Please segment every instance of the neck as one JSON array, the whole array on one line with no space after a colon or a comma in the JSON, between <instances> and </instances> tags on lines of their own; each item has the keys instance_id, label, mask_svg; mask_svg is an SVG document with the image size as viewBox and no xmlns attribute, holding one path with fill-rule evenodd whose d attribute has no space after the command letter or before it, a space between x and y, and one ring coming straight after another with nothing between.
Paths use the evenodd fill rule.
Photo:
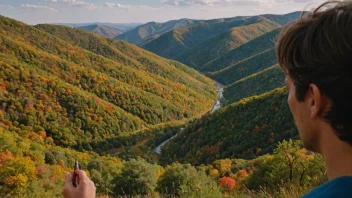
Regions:
<instances>
[{"instance_id":1,"label":"neck","mask_svg":"<svg viewBox=\"0 0 352 198\"><path fill-rule=\"evenodd\" d=\"M321 143L321 153L323 156L326 164L328 176L329 181L330 181L336 178L344 176L352 176L352 147L347 143L340 140L333 132L324 131L325 134L326 134Z\"/></svg>"}]
</instances>

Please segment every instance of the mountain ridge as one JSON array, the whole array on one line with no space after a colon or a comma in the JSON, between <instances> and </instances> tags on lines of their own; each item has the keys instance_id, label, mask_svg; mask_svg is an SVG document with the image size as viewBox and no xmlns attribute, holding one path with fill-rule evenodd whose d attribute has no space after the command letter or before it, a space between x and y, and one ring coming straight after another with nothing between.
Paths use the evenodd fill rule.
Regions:
<instances>
[{"instance_id":1,"label":"mountain ridge","mask_svg":"<svg viewBox=\"0 0 352 198\"><path fill-rule=\"evenodd\" d=\"M118 29L113 28L108 26L103 25L93 24L94 25L85 26L81 26L77 28L79 29L86 30L92 33L96 34L101 35L108 38L113 38L123 33L123 31Z\"/></svg>"}]
</instances>

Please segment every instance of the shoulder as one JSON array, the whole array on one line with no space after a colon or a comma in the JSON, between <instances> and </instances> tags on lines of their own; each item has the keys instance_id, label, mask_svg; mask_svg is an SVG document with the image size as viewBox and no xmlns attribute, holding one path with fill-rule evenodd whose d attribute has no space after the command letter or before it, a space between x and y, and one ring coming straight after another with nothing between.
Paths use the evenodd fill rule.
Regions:
<instances>
[{"instance_id":1,"label":"shoulder","mask_svg":"<svg viewBox=\"0 0 352 198\"><path fill-rule=\"evenodd\" d=\"M327 198L337 198L335 197L344 198L351 197L352 191L352 177L346 177L348 176L344 177L340 177L333 180L322 185L303 196L301 197L304 198L310 198L314 197Z\"/></svg>"}]
</instances>

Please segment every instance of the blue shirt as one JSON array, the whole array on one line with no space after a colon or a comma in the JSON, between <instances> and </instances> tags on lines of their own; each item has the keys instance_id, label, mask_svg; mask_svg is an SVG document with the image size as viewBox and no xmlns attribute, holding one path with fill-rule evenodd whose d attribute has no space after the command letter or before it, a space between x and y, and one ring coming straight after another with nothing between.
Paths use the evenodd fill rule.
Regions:
<instances>
[{"instance_id":1,"label":"blue shirt","mask_svg":"<svg viewBox=\"0 0 352 198\"><path fill-rule=\"evenodd\" d=\"M303 196L301 197L304 198L351 198L352 196L352 176L347 176L343 177L340 177L332 180L322 185Z\"/></svg>"}]
</instances>

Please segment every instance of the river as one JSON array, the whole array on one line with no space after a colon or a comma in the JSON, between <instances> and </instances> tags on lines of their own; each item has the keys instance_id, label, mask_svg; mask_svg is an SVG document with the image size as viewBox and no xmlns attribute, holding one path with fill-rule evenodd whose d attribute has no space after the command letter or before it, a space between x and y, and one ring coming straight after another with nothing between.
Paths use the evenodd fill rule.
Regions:
<instances>
[{"instance_id":1,"label":"river","mask_svg":"<svg viewBox=\"0 0 352 198\"><path fill-rule=\"evenodd\" d=\"M224 86L219 83L216 83L217 87L219 88L217 92L218 92L218 98L215 103L211 112L213 113L219 109L221 108L221 103L224 99L223 93L224 89ZM153 149L153 152L159 154L161 154L161 150L162 146L163 146L178 135L178 133L167 140L161 143L160 145ZM181 128L181 130L184 130L184 128Z\"/></svg>"}]
</instances>

